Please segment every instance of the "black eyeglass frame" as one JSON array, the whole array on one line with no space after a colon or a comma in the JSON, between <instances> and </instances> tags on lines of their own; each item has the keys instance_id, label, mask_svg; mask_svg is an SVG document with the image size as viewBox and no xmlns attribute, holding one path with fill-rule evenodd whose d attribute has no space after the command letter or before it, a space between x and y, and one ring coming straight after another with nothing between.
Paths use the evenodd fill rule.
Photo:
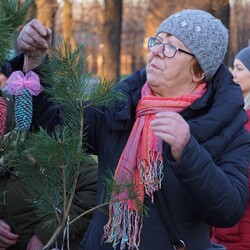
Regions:
<instances>
[{"instance_id":1,"label":"black eyeglass frame","mask_svg":"<svg viewBox=\"0 0 250 250\"><path fill-rule=\"evenodd\" d=\"M148 49L151 51L152 46L150 49L149 43L150 45L150 40L152 40L153 39L158 41L160 46L161 43L163 46L163 53L164 57L171 58L172 58L176 55L177 51L179 51L185 53L194 57L196 56L190 52L187 51L179 48L172 44L168 43L164 43L160 41L160 40L155 37L149 37L148 42ZM170 57L165 55L164 50L165 52L165 47L166 45L174 49L175 51L173 55L173 56Z\"/></svg>"}]
</instances>

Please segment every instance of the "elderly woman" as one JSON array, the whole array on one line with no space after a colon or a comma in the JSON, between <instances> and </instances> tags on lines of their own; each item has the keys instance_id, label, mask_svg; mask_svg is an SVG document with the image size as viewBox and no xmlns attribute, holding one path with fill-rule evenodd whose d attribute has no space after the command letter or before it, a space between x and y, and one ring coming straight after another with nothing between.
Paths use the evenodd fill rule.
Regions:
<instances>
[{"instance_id":1,"label":"elderly woman","mask_svg":"<svg viewBox=\"0 0 250 250\"><path fill-rule=\"evenodd\" d=\"M92 107L85 109L87 136L87 143L90 147L91 152L97 155L99 160L97 205L102 202L103 193L103 184L102 179L110 170L115 171L115 179L118 184L125 184L121 194L113 192L113 200L106 212L96 209L91 223L81 243L80 249L91 250L123 249L160 250L180 249L198 250L213 249L210 240L210 225L218 227L228 227L237 223L246 209L248 202L248 182L247 177L250 148L250 137L244 126L248 118L243 108L243 100L240 87L233 82L231 74L222 63L228 46L228 32L221 22L205 11L197 10L184 10L170 16L160 24L155 37L148 38L148 46L150 53L146 69L137 72L115 86L116 90L124 93L127 98L103 108L102 112ZM29 70L35 67L29 57L30 54L43 57L48 45L46 37L48 33L38 20L32 20L21 32L18 40L19 46L25 54L25 68ZM180 238L180 242L172 242L171 235L163 219L167 206ZM142 204L147 208L147 216L139 212ZM47 108L47 115L52 115L57 110ZM132 187L136 200L129 196ZM163 198L159 203L157 197L161 192ZM44 99L39 105L45 107ZM13 70L17 69L13 63Z\"/></svg>"}]
</instances>

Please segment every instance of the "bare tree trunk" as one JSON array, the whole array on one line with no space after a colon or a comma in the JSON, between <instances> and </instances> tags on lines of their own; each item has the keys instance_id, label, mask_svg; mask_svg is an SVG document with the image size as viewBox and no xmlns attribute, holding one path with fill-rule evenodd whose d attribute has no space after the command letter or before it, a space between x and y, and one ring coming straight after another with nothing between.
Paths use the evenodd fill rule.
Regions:
<instances>
[{"instance_id":1,"label":"bare tree trunk","mask_svg":"<svg viewBox=\"0 0 250 250\"><path fill-rule=\"evenodd\" d=\"M120 75L120 53L121 33L122 11L122 0L115 0L117 1L109 0L105 0L104 16L103 39L103 45L104 43L103 52L103 75L108 78L117 81Z\"/></svg>"},{"instance_id":2,"label":"bare tree trunk","mask_svg":"<svg viewBox=\"0 0 250 250\"><path fill-rule=\"evenodd\" d=\"M230 41L231 39L230 48L230 65L232 65L234 60L235 55L237 54L239 50L240 50L246 46L248 46L248 42L250 27L250 22L248 17L249 15L250 5L248 0L237 0L232 4L231 8L231 12L230 33Z\"/></svg>"},{"instance_id":3,"label":"bare tree trunk","mask_svg":"<svg viewBox=\"0 0 250 250\"><path fill-rule=\"evenodd\" d=\"M229 0L216 0L212 1L211 9L207 9L208 13L209 12L217 18L221 20L221 21L226 27L229 31L230 21L230 9ZM228 65L230 64L229 59L229 53L226 53L226 55L224 61L225 64Z\"/></svg>"},{"instance_id":4,"label":"bare tree trunk","mask_svg":"<svg viewBox=\"0 0 250 250\"><path fill-rule=\"evenodd\" d=\"M68 44L71 49L75 49L76 45L76 42L74 37L72 25L73 25L72 14L72 2L69 0L64 0L63 14L62 23L62 34L65 41L67 41Z\"/></svg>"},{"instance_id":5,"label":"bare tree trunk","mask_svg":"<svg viewBox=\"0 0 250 250\"><path fill-rule=\"evenodd\" d=\"M55 32L55 15L58 7L57 0L36 0L37 19L39 19L42 23L44 25L52 30L52 44L54 44L55 38L54 40Z\"/></svg>"}]
</instances>

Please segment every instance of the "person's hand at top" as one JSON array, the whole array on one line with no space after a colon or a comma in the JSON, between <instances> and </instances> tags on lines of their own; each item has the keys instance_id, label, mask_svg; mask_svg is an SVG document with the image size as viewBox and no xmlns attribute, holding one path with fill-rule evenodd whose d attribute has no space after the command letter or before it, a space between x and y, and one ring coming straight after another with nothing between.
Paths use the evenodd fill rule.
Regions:
<instances>
[{"instance_id":1,"label":"person's hand at top","mask_svg":"<svg viewBox=\"0 0 250 250\"><path fill-rule=\"evenodd\" d=\"M39 20L35 19L33 19L33 20L26 24L21 31L17 39L17 43L20 50L25 54L24 69L22 70L26 71L30 70L36 67L42 62L45 57L47 50L51 44L52 33L50 29L45 27Z\"/></svg>"}]
</instances>

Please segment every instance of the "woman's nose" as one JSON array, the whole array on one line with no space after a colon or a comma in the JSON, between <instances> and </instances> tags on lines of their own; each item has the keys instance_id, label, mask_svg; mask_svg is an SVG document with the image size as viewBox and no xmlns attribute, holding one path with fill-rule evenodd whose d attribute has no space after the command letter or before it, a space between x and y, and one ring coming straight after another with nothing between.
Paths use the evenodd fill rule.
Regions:
<instances>
[{"instance_id":1,"label":"woman's nose","mask_svg":"<svg viewBox=\"0 0 250 250\"><path fill-rule=\"evenodd\" d=\"M164 58L163 47L163 45L160 45L152 47L152 49L151 50L154 56L159 56L160 58Z\"/></svg>"}]
</instances>

